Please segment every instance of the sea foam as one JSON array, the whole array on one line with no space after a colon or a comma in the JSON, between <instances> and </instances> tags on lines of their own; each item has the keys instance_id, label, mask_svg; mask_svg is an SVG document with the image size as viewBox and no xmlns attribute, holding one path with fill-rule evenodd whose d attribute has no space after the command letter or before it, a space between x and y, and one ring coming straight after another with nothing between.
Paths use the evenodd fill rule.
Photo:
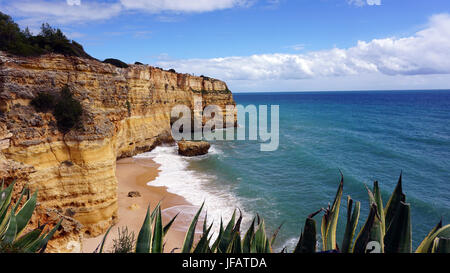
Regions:
<instances>
[{"instance_id":1,"label":"sea foam","mask_svg":"<svg viewBox=\"0 0 450 273\"><path fill-rule=\"evenodd\" d=\"M223 154L218 148L212 145L209 154L191 158L178 155L176 146L160 146L149 152L141 154L135 156L135 158L150 158L160 165L158 177L154 180L147 183L151 186L165 186L169 192L182 196L190 203L195 206L180 206L169 208L163 211L166 215L172 216L179 212L184 215L183 224L186 219L191 219L198 209L201 204L205 201L204 211L207 211L208 223L214 222L213 231L217 234L220 227L221 216L225 226L232 215L234 210L239 208L242 212L244 219L243 218L242 228L247 228L252 217L243 207L239 199L231 192L212 186L210 182L218 178L213 175L207 175L195 170L190 170L189 165L190 161L199 160L206 157ZM179 229L187 230L189 223L185 225L177 225ZM197 227L197 231L201 230Z\"/></svg>"}]
</instances>

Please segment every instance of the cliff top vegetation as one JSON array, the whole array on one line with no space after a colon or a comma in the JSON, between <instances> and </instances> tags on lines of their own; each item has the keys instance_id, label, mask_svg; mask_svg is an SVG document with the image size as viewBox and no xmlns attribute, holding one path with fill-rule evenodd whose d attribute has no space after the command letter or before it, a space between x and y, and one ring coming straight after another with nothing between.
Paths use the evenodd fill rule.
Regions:
<instances>
[{"instance_id":1,"label":"cliff top vegetation","mask_svg":"<svg viewBox=\"0 0 450 273\"><path fill-rule=\"evenodd\" d=\"M93 59L90 55L86 53L80 44L67 38L59 28L52 28L48 23L42 24L40 33L36 35L33 35L28 28L21 30L17 23L16 24L9 15L0 12L0 50L13 54L21 56L37 56L49 53L57 53L70 56L74 56Z\"/></svg>"}]
</instances>

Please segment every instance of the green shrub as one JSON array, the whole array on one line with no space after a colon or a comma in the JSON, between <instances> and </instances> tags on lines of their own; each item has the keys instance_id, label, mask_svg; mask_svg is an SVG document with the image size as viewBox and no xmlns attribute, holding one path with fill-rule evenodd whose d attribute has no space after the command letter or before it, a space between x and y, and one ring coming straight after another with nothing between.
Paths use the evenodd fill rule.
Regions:
<instances>
[{"instance_id":1,"label":"green shrub","mask_svg":"<svg viewBox=\"0 0 450 273\"><path fill-rule=\"evenodd\" d=\"M56 119L59 128L62 132L66 132L73 128L79 121L81 117L83 111L81 103L73 98L72 94L67 86L61 90L61 94L59 99L55 106L54 111L54 115Z\"/></svg>"},{"instance_id":2,"label":"green shrub","mask_svg":"<svg viewBox=\"0 0 450 273\"><path fill-rule=\"evenodd\" d=\"M49 111L54 109L55 105L55 98L52 94L45 92L42 93L40 93L31 101L31 105L38 111L43 112Z\"/></svg>"},{"instance_id":3,"label":"green shrub","mask_svg":"<svg viewBox=\"0 0 450 273\"><path fill-rule=\"evenodd\" d=\"M143 65L143 63L137 61L133 64L138 65Z\"/></svg>"},{"instance_id":4,"label":"green shrub","mask_svg":"<svg viewBox=\"0 0 450 273\"><path fill-rule=\"evenodd\" d=\"M86 53L81 45L74 41L69 40L62 32L61 29L53 28L48 24L42 24L41 31L38 35L32 35L28 28L22 31L9 15L0 12L0 50L8 52L12 54L23 56L35 56L47 53L55 53L92 59L92 57Z\"/></svg>"},{"instance_id":5,"label":"green shrub","mask_svg":"<svg viewBox=\"0 0 450 273\"><path fill-rule=\"evenodd\" d=\"M128 64L125 63L120 60L112 58L108 58L104 60L103 63L108 63L120 68L127 68L129 67Z\"/></svg>"},{"instance_id":6,"label":"green shrub","mask_svg":"<svg viewBox=\"0 0 450 273\"><path fill-rule=\"evenodd\" d=\"M135 236L134 232L129 232L127 227L122 227L122 232L118 227L118 239L113 239L113 247L112 252L115 253L130 253L133 251L135 242Z\"/></svg>"}]
</instances>

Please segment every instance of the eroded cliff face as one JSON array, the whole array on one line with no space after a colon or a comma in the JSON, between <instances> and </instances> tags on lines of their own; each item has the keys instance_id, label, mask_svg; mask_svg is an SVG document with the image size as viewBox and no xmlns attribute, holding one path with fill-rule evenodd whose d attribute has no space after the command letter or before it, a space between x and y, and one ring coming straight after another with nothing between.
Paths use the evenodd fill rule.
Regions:
<instances>
[{"instance_id":1,"label":"eroded cliff face","mask_svg":"<svg viewBox=\"0 0 450 273\"><path fill-rule=\"evenodd\" d=\"M16 179L19 186L17 192L25 185L39 192L38 213L34 220L64 217L63 228L50 246L50 251L68 251L77 250L82 236L96 236L105 231L117 219L117 181L115 175L115 163L117 158L131 156L151 149L161 143L172 141L170 129L170 113L173 105L182 104L194 108L194 96L201 96L206 104L217 104L225 109L225 105L234 105L232 95L224 82L213 79L169 72L151 66L133 65L125 69L91 60L52 54L34 58L22 58L10 56L0 52L0 177L9 182ZM37 112L29 103L40 92L58 93L66 84L83 106L82 120L79 126L66 133L59 132L53 114Z\"/></svg>"}]
</instances>

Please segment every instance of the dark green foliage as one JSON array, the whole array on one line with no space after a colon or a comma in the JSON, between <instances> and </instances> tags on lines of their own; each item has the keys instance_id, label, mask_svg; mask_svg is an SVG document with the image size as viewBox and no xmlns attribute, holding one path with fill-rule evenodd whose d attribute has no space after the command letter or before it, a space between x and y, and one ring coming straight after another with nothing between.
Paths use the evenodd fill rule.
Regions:
<instances>
[{"instance_id":1,"label":"dark green foliage","mask_svg":"<svg viewBox=\"0 0 450 273\"><path fill-rule=\"evenodd\" d=\"M79 121L83 111L81 103L73 98L72 94L67 86L62 89L60 97L58 101L55 106L54 115L58 123L58 126L61 131L66 132L73 128Z\"/></svg>"},{"instance_id":2,"label":"dark green foliage","mask_svg":"<svg viewBox=\"0 0 450 273\"><path fill-rule=\"evenodd\" d=\"M169 69L168 72L175 73L177 72L173 69Z\"/></svg>"},{"instance_id":3,"label":"dark green foliage","mask_svg":"<svg viewBox=\"0 0 450 273\"><path fill-rule=\"evenodd\" d=\"M23 56L36 56L48 53L55 53L92 59L92 57L86 53L81 45L74 41L69 40L62 32L60 29L53 28L48 24L42 24L41 31L38 35L32 35L28 28L22 31L9 15L0 12L0 50L13 54Z\"/></svg>"},{"instance_id":4,"label":"dark green foliage","mask_svg":"<svg viewBox=\"0 0 450 273\"><path fill-rule=\"evenodd\" d=\"M103 61L103 63L108 63L120 68L128 68L128 64L125 63L120 60L112 58L108 58Z\"/></svg>"},{"instance_id":5,"label":"dark green foliage","mask_svg":"<svg viewBox=\"0 0 450 273\"><path fill-rule=\"evenodd\" d=\"M137 61L133 64L138 65L143 65L143 63Z\"/></svg>"},{"instance_id":6,"label":"dark green foliage","mask_svg":"<svg viewBox=\"0 0 450 273\"><path fill-rule=\"evenodd\" d=\"M131 116L131 105L128 99L126 102L127 112L128 110L128 116Z\"/></svg>"},{"instance_id":7,"label":"dark green foliage","mask_svg":"<svg viewBox=\"0 0 450 273\"><path fill-rule=\"evenodd\" d=\"M118 227L118 239L113 239L113 247L112 252L115 253L129 253L133 252L133 250L135 242L135 236L134 232L129 232L127 227L122 227L121 231Z\"/></svg>"},{"instance_id":8,"label":"dark green foliage","mask_svg":"<svg viewBox=\"0 0 450 273\"><path fill-rule=\"evenodd\" d=\"M52 94L45 92L42 93L40 93L31 101L31 105L38 111L43 112L49 111L54 109L55 105L55 98Z\"/></svg>"}]
</instances>

